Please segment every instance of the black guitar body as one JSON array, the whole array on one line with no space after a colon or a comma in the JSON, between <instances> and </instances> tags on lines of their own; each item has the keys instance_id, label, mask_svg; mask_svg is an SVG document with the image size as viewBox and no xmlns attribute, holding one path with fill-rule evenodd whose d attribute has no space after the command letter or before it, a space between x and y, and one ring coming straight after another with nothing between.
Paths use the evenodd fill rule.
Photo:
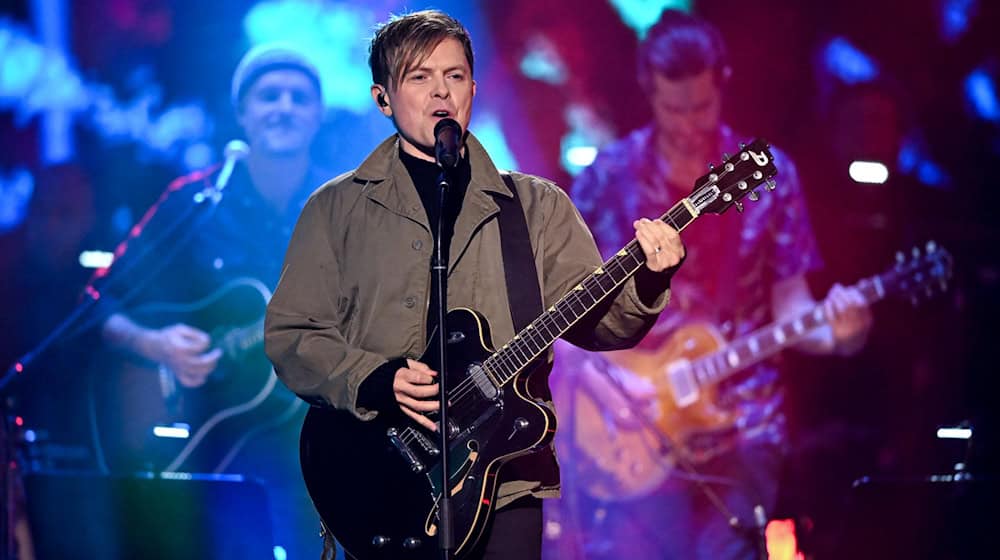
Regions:
<instances>
[{"instance_id":1,"label":"black guitar body","mask_svg":"<svg viewBox=\"0 0 1000 560\"><path fill-rule=\"evenodd\" d=\"M346 412L312 407L304 422L301 441L301 460L306 486L325 524L349 554L359 559L429 559L441 557L437 536L437 499L441 495L438 433L425 430L400 413L380 415L367 423ZM487 523L498 484L498 472L508 460L547 447L555 432L555 415L544 402L535 402L527 392L526 381L531 368L525 368L511 383L498 387L480 365L492 353L487 320L473 311L459 308L448 313L449 407L449 461L456 557L471 551ZM426 355L420 360L437 370L436 356ZM436 349L436 339L427 348Z\"/></svg>"}]
</instances>

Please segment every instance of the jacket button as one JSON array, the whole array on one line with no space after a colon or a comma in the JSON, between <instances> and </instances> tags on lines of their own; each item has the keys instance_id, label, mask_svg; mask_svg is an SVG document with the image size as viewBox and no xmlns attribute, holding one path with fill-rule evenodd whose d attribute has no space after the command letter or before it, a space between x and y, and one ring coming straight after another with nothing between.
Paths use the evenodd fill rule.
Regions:
<instances>
[{"instance_id":1,"label":"jacket button","mask_svg":"<svg viewBox=\"0 0 1000 560\"><path fill-rule=\"evenodd\" d=\"M414 250L418 250L418 251L422 248L423 244L422 241L418 239L419 240L414 240L411 245Z\"/></svg>"},{"instance_id":2,"label":"jacket button","mask_svg":"<svg viewBox=\"0 0 1000 560\"><path fill-rule=\"evenodd\" d=\"M412 308L416 305L416 300L413 296L409 296L405 298L404 302L404 306L408 308Z\"/></svg>"}]
</instances>

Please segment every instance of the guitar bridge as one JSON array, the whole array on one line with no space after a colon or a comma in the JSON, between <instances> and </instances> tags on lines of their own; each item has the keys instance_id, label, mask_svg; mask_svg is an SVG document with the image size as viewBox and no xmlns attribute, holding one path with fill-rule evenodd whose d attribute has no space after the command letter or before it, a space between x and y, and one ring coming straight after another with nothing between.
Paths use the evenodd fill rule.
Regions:
<instances>
[{"instance_id":1,"label":"guitar bridge","mask_svg":"<svg viewBox=\"0 0 1000 560\"><path fill-rule=\"evenodd\" d=\"M407 444L403 442L396 427L387 429L387 435L391 443L403 457L409 465L411 470L416 473L421 473L426 469L425 465L418 459L415 453L411 450Z\"/></svg>"}]
</instances>

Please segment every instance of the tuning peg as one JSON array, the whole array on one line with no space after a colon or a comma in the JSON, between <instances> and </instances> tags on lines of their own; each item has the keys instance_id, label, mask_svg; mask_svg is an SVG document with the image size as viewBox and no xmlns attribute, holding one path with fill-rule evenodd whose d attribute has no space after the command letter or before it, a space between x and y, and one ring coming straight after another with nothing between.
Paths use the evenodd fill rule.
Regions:
<instances>
[{"instance_id":1,"label":"tuning peg","mask_svg":"<svg viewBox=\"0 0 1000 560\"><path fill-rule=\"evenodd\" d=\"M754 190L749 193L748 196L749 199L754 202L758 201L760 197L758 191Z\"/></svg>"},{"instance_id":2,"label":"tuning peg","mask_svg":"<svg viewBox=\"0 0 1000 560\"><path fill-rule=\"evenodd\" d=\"M746 148L747 144L746 142L740 142L739 145L740 150L744 150Z\"/></svg>"},{"instance_id":3,"label":"tuning peg","mask_svg":"<svg viewBox=\"0 0 1000 560\"><path fill-rule=\"evenodd\" d=\"M772 179L768 179L766 182L766 186L767 190L772 191L776 190L776 183L777 182Z\"/></svg>"},{"instance_id":4,"label":"tuning peg","mask_svg":"<svg viewBox=\"0 0 1000 560\"><path fill-rule=\"evenodd\" d=\"M919 247L914 247L911 249L911 253L914 258L914 259L918 259L921 255L921 251Z\"/></svg>"},{"instance_id":5,"label":"tuning peg","mask_svg":"<svg viewBox=\"0 0 1000 560\"><path fill-rule=\"evenodd\" d=\"M897 251L895 255L895 259L897 264L900 265L904 264L906 259L904 254L901 251Z\"/></svg>"},{"instance_id":6,"label":"tuning peg","mask_svg":"<svg viewBox=\"0 0 1000 560\"><path fill-rule=\"evenodd\" d=\"M726 152L723 152L722 155L722 161L726 161L730 158L730 154Z\"/></svg>"},{"instance_id":7,"label":"tuning peg","mask_svg":"<svg viewBox=\"0 0 1000 560\"><path fill-rule=\"evenodd\" d=\"M713 163L709 163L708 166L708 170L710 171L714 170L715 166Z\"/></svg>"},{"instance_id":8,"label":"tuning peg","mask_svg":"<svg viewBox=\"0 0 1000 560\"><path fill-rule=\"evenodd\" d=\"M742 213L744 209L743 204L739 201L735 201L734 204L736 208L736 210L740 213Z\"/></svg>"},{"instance_id":9,"label":"tuning peg","mask_svg":"<svg viewBox=\"0 0 1000 560\"><path fill-rule=\"evenodd\" d=\"M937 245L935 241L932 240L927 242L925 246L925 250L926 254L932 254L936 252L937 250Z\"/></svg>"}]
</instances>

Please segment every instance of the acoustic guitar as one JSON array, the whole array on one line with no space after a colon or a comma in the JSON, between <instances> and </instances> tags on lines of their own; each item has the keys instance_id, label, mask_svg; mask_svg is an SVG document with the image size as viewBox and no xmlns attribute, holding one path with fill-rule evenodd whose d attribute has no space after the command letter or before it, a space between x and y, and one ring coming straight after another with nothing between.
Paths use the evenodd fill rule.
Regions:
<instances>
[{"instance_id":1,"label":"acoustic guitar","mask_svg":"<svg viewBox=\"0 0 1000 560\"><path fill-rule=\"evenodd\" d=\"M210 334L212 348L221 348L224 354L204 385L194 388L182 387L174 373L161 364L150 363L131 354L113 352L98 359L98 371L93 379L94 439L106 467L113 471L141 470L199 472L224 472L249 439L262 432L300 416L307 406L278 380L263 350L263 317L272 292L255 278L241 277L228 282L203 298L189 302L150 302L128 310L128 315L141 324L158 327L181 323L192 325Z\"/></svg>"}]
</instances>

